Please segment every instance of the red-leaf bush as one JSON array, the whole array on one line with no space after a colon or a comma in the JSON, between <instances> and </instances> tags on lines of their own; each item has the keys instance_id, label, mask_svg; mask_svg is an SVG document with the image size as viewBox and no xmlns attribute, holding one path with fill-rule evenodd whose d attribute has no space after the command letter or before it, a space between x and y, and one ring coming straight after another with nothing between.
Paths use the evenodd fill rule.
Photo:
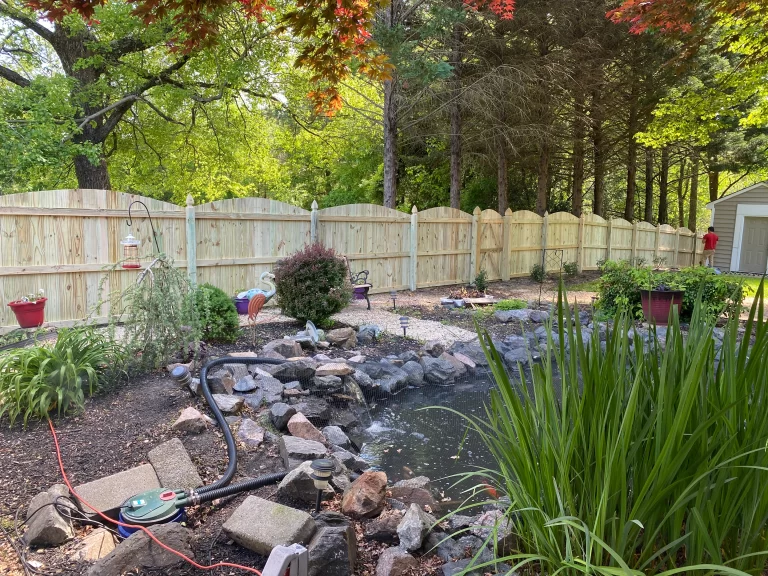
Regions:
<instances>
[{"instance_id":1,"label":"red-leaf bush","mask_svg":"<svg viewBox=\"0 0 768 576\"><path fill-rule=\"evenodd\" d=\"M326 323L332 315L342 310L351 300L351 288L347 266L334 250L317 243L308 246L292 255L277 262L274 271L278 300L283 313L304 322L309 320L318 325Z\"/></svg>"}]
</instances>

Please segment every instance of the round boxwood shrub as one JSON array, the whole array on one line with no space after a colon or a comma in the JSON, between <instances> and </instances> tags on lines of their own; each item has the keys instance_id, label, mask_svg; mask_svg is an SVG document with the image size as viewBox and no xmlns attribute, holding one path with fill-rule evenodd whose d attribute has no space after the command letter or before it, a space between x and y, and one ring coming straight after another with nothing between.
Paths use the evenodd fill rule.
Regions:
<instances>
[{"instance_id":1,"label":"round boxwood shrub","mask_svg":"<svg viewBox=\"0 0 768 576\"><path fill-rule=\"evenodd\" d=\"M351 296L351 287L346 264L333 250L317 243L308 246L292 255L277 262L274 271L278 300L283 313L304 322L309 320L318 325L326 324L331 316L340 311L349 303Z\"/></svg>"},{"instance_id":2,"label":"round boxwood shrub","mask_svg":"<svg viewBox=\"0 0 768 576\"><path fill-rule=\"evenodd\" d=\"M198 286L196 297L196 302L201 331L203 339L207 341L228 342L233 342L237 340L239 333L239 316L231 299L224 291L208 283Z\"/></svg>"}]
</instances>

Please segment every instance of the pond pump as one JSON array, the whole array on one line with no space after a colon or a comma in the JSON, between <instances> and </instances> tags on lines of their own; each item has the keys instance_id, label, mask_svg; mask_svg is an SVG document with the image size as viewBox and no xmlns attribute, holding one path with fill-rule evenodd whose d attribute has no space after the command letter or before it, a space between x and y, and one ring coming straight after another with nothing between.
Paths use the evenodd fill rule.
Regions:
<instances>
[{"instance_id":1,"label":"pond pump","mask_svg":"<svg viewBox=\"0 0 768 576\"><path fill-rule=\"evenodd\" d=\"M146 527L171 522L182 522L186 519L185 508L191 506L252 490L279 482L286 476L287 472L274 473L232 484L230 483L237 469L237 453L234 438L222 412L214 401L207 382L207 374L210 369L221 364L281 364L282 360L266 358L249 358L227 357L211 361L202 368L200 376L200 388L224 436L227 447L228 465L224 475L218 480L206 486L197 488L167 487L142 492L131 497L120 506L119 521L138 528L130 528L119 526L119 532L123 537L127 537L141 526ZM191 381L189 370L184 366L179 366L171 372L172 377L182 385L188 385Z\"/></svg>"}]
</instances>

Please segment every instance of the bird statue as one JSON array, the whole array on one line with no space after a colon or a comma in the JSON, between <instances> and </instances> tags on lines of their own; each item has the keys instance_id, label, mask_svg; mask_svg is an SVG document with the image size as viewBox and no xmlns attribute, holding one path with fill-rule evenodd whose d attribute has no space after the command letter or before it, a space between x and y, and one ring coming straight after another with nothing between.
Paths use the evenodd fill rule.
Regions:
<instances>
[{"instance_id":1,"label":"bird statue","mask_svg":"<svg viewBox=\"0 0 768 576\"><path fill-rule=\"evenodd\" d=\"M255 288L238 294L238 298L249 298L248 313L248 317L250 321L254 321L256 317L260 312L265 304L273 297L276 292L275 284L270 280L274 279L274 275L268 272L264 272L260 277L260 281L270 286L270 290L264 290Z\"/></svg>"}]
</instances>

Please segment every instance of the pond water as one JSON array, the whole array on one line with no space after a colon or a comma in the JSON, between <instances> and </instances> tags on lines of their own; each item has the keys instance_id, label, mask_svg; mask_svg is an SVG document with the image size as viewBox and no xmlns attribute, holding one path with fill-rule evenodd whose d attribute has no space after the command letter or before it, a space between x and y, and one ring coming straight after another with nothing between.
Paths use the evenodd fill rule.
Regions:
<instances>
[{"instance_id":1,"label":"pond water","mask_svg":"<svg viewBox=\"0 0 768 576\"><path fill-rule=\"evenodd\" d=\"M457 502L467 495L461 493L478 481L469 481L453 487L457 479L449 477L481 467L494 468L494 461L477 434L467 428L467 423L459 415L440 408L448 408L467 415L483 416L490 399L490 391L495 385L487 375L479 371L475 375L452 386L438 387L409 388L395 396L371 403L370 410L371 422L357 442L361 449L361 455L372 467L385 471L391 483L416 476L430 477L434 489L445 499Z\"/></svg>"}]
</instances>

